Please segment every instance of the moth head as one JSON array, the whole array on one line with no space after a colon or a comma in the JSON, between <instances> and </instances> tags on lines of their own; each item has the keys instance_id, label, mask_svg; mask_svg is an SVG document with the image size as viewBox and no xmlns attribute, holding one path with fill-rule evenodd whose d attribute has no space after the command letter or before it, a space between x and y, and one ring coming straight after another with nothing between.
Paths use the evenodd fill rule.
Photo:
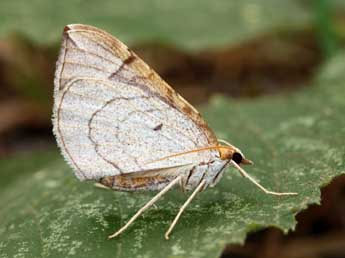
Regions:
<instances>
[{"instance_id":1,"label":"moth head","mask_svg":"<svg viewBox=\"0 0 345 258\"><path fill-rule=\"evenodd\" d=\"M227 146L223 148L220 148L219 150L221 159L223 160L227 160L231 159L238 164L252 164L254 163L250 160L245 158L244 154L237 148L233 146Z\"/></svg>"}]
</instances>

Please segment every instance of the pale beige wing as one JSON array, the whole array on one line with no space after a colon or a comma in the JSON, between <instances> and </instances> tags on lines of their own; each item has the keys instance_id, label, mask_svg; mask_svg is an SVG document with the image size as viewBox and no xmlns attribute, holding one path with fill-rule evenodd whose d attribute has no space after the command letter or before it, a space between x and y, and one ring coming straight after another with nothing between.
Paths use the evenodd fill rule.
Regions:
<instances>
[{"instance_id":1,"label":"pale beige wing","mask_svg":"<svg viewBox=\"0 0 345 258\"><path fill-rule=\"evenodd\" d=\"M75 24L66 26L63 35L62 45L57 65L55 79L54 106L54 114L53 121L56 138L64 156L74 169L79 179L96 179L106 176L121 174L137 171L167 167L190 163L206 162L219 155L218 151L205 151L152 163L148 162L173 154L218 144L215 136L197 111L181 97L138 57L122 43L107 33L91 26Z\"/></svg>"}]
</instances>

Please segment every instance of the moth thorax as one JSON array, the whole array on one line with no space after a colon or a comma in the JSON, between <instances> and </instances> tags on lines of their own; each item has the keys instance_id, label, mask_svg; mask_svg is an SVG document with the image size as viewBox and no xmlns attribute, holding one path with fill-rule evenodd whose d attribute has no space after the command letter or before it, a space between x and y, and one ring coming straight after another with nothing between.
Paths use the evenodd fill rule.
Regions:
<instances>
[{"instance_id":1,"label":"moth thorax","mask_svg":"<svg viewBox=\"0 0 345 258\"><path fill-rule=\"evenodd\" d=\"M220 148L219 150L220 154L220 158L223 160L227 160L232 159L233 154L237 151L236 150L228 147L226 148Z\"/></svg>"}]
</instances>

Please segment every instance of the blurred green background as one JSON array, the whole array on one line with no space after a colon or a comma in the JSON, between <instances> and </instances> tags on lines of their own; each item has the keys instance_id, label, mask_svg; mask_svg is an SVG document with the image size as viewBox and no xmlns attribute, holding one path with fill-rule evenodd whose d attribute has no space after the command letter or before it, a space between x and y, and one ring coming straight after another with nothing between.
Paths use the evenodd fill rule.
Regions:
<instances>
[{"instance_id":1,"label":"blurred green background","mask_svg":"<svg viewBox=\"0 0 345 258\"><path fill-rule=\"evenodd\" d=\"M65 25L73 23L83 23L102 28L114 35L130 47L184 97L206 114L206 118L220 136L249 146L256 144L254 136L252 141L241 140L246 134L231 136L243 129L235 127L238 119L240 125L250 118L267 127L267 139L279 141L279 136L273 136L274 126L309 110L314 114L328 114L325 105L336 115L329 119L329 130L317 125L309 129L314 138L319 138L334 148L340 160L332 175L344 173L344 134L345 76L345 1L341 0L265 0L219 0L215 1L203 0L175 1L171 0L111 1L72 0L48 1L0 0L0 174L2 190L0 201L9 210L8 201L16 206L16 194L7 199L7 188L12 190L20 186L23 175L47 166L53 161L60 159L51 130L51 120L53 77L62 30ZM345 257L345 177L339 177L323 191L323 206L310 208L298 216L297 232L283 238L281 231L272 228L251 234L244 246L224 244L244 241L245 235L241 236L241 241L223 237L210 252L189 255L194 249L173 253L162 257L271 257ZM6 238L10 223L6 221L0 226L0 257L11 257L15 252L9 246L18 240L19 230L10 240ZM59 257L59 252L37 251L35 242L29 246L21 246L29 252L17 252L24 257ZM220 104L223 110L237 110L228 123L221 123L218 114L227 115L226 111L218 111ZM261 111L280 110L277 115L260 118ZM315 199L299 203L298 210L304 209L306 204L317 202L318 193L314 194ZM302 159L320 159L312 152L302 153ZM283 137L293 137L296 131L288 129ZM257 154L256 160L266 157L262 153L249 150L253 154ZM293 222L287 226L276 224L286 230L292 227ZM314 184L324 186L330 179L325 180ZM72 251L68 256L79 257L77 252ZM21 196L27 194L28 189L17 194ZM281 164L282 168L290 167L290 163ZM297 105L289 111L289 104ZM321 152L329 150L325 145ZM301 124L312 122L308 119ZM122 257L118 253L112 257Z\"/></svg>"}]
</instances>

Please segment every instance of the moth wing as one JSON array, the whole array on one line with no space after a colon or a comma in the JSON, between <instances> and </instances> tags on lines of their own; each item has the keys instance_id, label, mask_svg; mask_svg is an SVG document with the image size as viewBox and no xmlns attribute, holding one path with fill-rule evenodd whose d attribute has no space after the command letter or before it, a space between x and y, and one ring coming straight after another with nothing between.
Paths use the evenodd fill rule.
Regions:
<instances>
[{"instance_id":1,"label":"moth wing","mask_svg":"<svg viewBox=\"0 0 345 258\"><path fill-rule=\"evenodd\" d=\"M200 115L190 104L181 97L138 57L121 42L102 30L90 26L77 24L65 26L61 49L57 63L55 78L53 119L54 131L59 146L68 163L74 168L76 175L80 180L91 179L98 179L103 177L145 170L164 168L189 163L206 162L219 155L218 151L212 150L193 153L156 162L151 162L165 156L218 144L217 139Z\"/></svg>"}]
</instances>

